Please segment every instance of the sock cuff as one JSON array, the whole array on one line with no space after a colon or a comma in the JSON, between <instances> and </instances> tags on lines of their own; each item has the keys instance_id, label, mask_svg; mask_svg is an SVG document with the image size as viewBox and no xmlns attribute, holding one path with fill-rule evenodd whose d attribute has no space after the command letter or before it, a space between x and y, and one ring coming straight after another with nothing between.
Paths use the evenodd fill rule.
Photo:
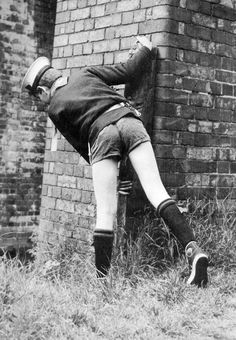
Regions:
<instances>
[{"instance_id":1,"label":"sock cuff","mask_svg":"<svg viewBox=\"0 0 236 340\"><path fill-rule=\"evenodd\" d=\"M113 238L114 236L114 231L112 230L111 230L98 229L94 230L94 237L104 237Z\"/></svg>"},{"instance_id":2,"label":"sock cuff","mask_svg":"<svg viewBox=\"0 0 236 340\"><path fill-rule=\"evenodd\" d=\"M192 245L196 246L197 244L194 238L193 240L190 241L185 245L184 250L185 248L185 253L190 246L191 248L191 244Z\"/></svg>"},{"instance_id":3,"label":"sock cuff","mask_svg":"<svg viewBox=\"0 0 236 340\"><path fill-rule=\"evenodd\" d=\"M166 207L168 207L170 205L176 204L176 201L173 199L169 198L161 202L157 208L156 213L157 211L157 216L160 217L162 217L162 213Z\"/></svg>"}]
</instances>

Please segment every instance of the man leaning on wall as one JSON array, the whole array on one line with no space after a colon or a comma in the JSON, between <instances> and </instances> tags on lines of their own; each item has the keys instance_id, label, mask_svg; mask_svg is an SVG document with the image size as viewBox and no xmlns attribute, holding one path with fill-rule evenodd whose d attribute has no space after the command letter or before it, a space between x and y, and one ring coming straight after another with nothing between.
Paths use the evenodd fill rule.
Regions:
<instances>
[{"instance_id":1,"label":"man leaning on wall","mask_svg":"<svg viewBox=\"0 0 236 340\"><path fill-rule=\"evenodd\" d=\"M192 230L185 218L180 212L175 202L168 194L161 180L158 168L149 136L142 122L142 115L129 103L127 99L115 91L111 86L137 81L144 72L152 57L152 42L143 36L138 36L129 59L125 63L106 66L90 67L74 71L70 77L63 77L61 72L51 67L49 60L44 57L38 58L30 67L22 82L22 89L37 98L48 106L48 114L56 127L68 141L92 167L92 175L97 208L96 223L94 231L95 262L98 278L103 278L108 274L111 261L114 234L113 227L117 209L117 184L118 164L124 157L128 156L133 167L136 172L147 197L156 210L156 214L162 218L180 242L184 248L190 270L187 284L194 284L199 287L206 286L208 279L207 271L208 263L208 256L197 244Z\"/></svg>"}]
</instances>

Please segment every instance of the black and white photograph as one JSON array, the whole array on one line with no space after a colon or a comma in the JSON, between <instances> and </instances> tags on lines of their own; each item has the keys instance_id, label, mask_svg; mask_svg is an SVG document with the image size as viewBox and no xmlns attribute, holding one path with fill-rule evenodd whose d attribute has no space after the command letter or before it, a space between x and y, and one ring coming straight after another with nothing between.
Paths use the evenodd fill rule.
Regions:
<instances>
[{"instance_id":1,"label":"black and white photograph","mask_svg":"<svg viewBox=\"0 0 236 340\"><path fill-rule=\"evenodd\" d=\"M236 0L0 0L0 340L236 340Z\"/></svg>"}]
</instances>

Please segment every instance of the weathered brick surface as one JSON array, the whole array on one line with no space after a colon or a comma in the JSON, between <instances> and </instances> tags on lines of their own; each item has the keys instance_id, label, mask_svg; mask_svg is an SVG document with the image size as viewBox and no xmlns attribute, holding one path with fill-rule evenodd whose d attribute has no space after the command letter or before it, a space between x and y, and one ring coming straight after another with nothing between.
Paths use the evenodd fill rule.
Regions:
<instances>
[{"instance_id":1,"label":"weathered brick surface","mask_svg":"<svg viewBox=\"0 0 236 340\"><path fill-rule=\"evenodd\" d=\"M13 231L31 231L38 226L42 180L43 159L45 144L46 116L42 110L42 106L37 104L25 96L20 94L20 86L22 78L30 64L41 54L51 57L55 11L55 1L51 0L8 1L0 0L0 144L1 153L0 158L0 234ZM4 245L0 237L0 246Z\"/></svg>"},{"instance_id":2,"label":"weathered brick surface","mask_svg":"<svg viewBox=\"0 0 236 340\"><path fill-rule=\"evenodd\" d=\"M120 0L70 0L62 1L58 0L53 57L53 65L69 75L71 70L93 65L111 64L126 61L129 48L135 40L136 34L146 34L152 39L154 46L158 47L159 56L155 87L155 107L153 120L152 141L163 180L169 191L179 199L186 200L189 196L216 195L221 199L231 191L232 198L236 198L235 185L236 140L235 135L236 109L236 59L235 39L236 1L216 0ZM45 158L43 189L42 195L49 199L47 207L47 200L43 200L43 206L41 216L42 230L48 230L49 237L56 233L74 238L86 240L88 236L84 236L84 230L91 230L94 224L95 210L91 173L91 169L73 150L58 132L57 150L51 152L53 126L48 124Z\"/></svg>"}]
</instances>

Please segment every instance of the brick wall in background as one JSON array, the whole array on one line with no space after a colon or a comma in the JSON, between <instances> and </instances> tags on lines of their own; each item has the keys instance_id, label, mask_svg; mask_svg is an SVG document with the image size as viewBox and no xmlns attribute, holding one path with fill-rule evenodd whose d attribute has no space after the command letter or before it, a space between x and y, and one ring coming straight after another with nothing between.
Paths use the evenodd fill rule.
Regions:
<instances>
[{"instance_id":1,"label":"brick wall in background","mask_svg":"<svg viewBox=\"0 0 236 340\"><path fill-rule=\"evenodd\" d=\"M235 186L236 182L235 170L236 160L236 98L236 50L235 46L236 38L236 1L212 1L189 0L187 1L169 1L174 6L162 6L153 9L153 19L145 23L140 33L151 33L154 44L160 46L160 68L157 78L156 99L157 103L153 129L153 141L157 158L165 184L175 193L178 199L185 199L189 197L212 197L216 194L221 200L231 193L234 200L236 196ZM161 20L159 27L163 27L161 32L154 32L153 26L156 20Z\"/></svg>"},{"instance_id":2,"label":"brick wall in background","mask_svg":"<svg viewBox=\"0 0 236 340\"><path fill-rule=\"evenodd\" d=\"M56 9L56 1L22 0L0 0L0 146L1 150L0 157L0 222L1 246L8 245L12 242L15 243L16 233L32 231L38 224L42 178L43 160L45 144L46 116L41 107L25 96L20 97L20 86L22 78L30 64L41 54L51 57L53 42L54 25ZM9 241L10 236L14 237Z\"/></svg>"},{"instance_id":3,"label":"brick wall in background","mask_svg":"<svg viewBox=\"0 0 236 340\"><path fill-rule=\"evenodd\" d=\"M53 55L53 66L63 71L64 75L69 75L71 70L93 65L111 64L126 61L130 47L138 34L148 34L159 51L159 61L156 85L155 115L153 121L152 139L162 177L170 193L183 201L190 196L212 195L217 194L221 199L232 190L235 199L234 185L236 168L235 135L236 124L235 109L236 59L235 38L236 1L164 0L114 0L74 0L64 1L58 0ZM59 133L55 134L52 124L48 121L40 227L43 237L50 239L58 235L87 242L89 237L87 230L91 230L94 223L95 208L90 168L70 146Z\"/></svg>"}]
</instances>

